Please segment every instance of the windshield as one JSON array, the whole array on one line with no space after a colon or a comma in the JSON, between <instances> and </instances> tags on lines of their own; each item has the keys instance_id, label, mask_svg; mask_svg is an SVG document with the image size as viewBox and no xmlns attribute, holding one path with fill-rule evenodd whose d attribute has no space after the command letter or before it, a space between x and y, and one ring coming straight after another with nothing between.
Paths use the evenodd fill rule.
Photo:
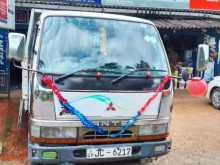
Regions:
<instances>
[{"instance_id":1,"label":"windshield","mask_svg":"<svg viewBox=\"0 0 220 165\"><path fill-rule=\"evenodd\" d=\"M41 42L39 67L40 71L59 74L63 74L84 69L93 69L102 68L114 70L116 72L108 72L107 74L125 73L130 71L130 69L143 68L166 70L168 70L165 56L158 32L156 30L153 25L142 23L105 19L87 18L83 17L51 16L46 19L43 27L42 44ZM162 71L156 74L164 74ZM78 73L82 75L87 73Z\"/></svg>"}]
</instances>

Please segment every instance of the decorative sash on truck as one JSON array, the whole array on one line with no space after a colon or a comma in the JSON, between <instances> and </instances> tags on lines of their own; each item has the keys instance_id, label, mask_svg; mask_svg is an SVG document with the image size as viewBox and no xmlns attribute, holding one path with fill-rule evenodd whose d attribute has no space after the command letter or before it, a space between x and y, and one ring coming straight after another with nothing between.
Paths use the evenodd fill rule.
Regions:
<instances>
[{"instance_id":1,"label":"decorative sash on truck","mask_svg":"<svg viewBox=\"0 0 220 165\"><path fill-rule=\"evenodd\" d=\"M71 114L78 117L81 122L86 128L95 129L97 133L102 134L104 134L105 130L97 125L92 121L90 120L74 106L70 105L69 100L63 97L60 90L58 89L56 85L49 76L44 75L42 79L42 82L51 89L56 97L58 97L60 103L64 109L64 110L69 112ZM153 92L152 96L143 103L144 104L139 106L141 107L138 109L137 108L137 113L127 121L125 125L122 126L119 132L119 133L109 135L114 138L118 137L135 124L141 115L146 111L148 106L152 103L164 88L164 87L171 79L171 77L169 76L165 76L162 80L160 84L158 86Z\"/></svg>"}]
</instances>

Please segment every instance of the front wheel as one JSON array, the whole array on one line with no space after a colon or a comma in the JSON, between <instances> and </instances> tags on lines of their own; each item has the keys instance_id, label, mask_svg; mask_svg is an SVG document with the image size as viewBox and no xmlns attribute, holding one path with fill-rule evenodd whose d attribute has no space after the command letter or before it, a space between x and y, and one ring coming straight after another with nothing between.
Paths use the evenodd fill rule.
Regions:
<instances>
[{"instance_id":1,"label":"front wheel","mask_svg":"<svg viewBox=\"0 0 220 165\"><path fill-rule=\"evenodd\" d=\"M211 104L212 102L213 107L220 110L220 88L217 88L213 90L211 94L211 99L210 97L211 100Z\"/></svg>"}]
</instances>

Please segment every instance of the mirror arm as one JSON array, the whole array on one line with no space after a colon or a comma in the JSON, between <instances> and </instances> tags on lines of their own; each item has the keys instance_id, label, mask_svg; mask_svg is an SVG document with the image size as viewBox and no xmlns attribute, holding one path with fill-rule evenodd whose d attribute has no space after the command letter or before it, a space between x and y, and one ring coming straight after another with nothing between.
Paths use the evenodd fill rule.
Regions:
<instances>
[{"instance_id":1,"label":"mirror arm","mask_svg":"<svg viewBox=\"0 0 220 165\"><path fill-rule=\"evenodd\" d=\"M37 70L27 68L20 66L16 64L15 60L12 61L14 67L18 68L22 70L26 70L27 71L36 73L44 75L59 75L55 73L44 72Z\"/></svg>"},{"instance_id":2,"label":"mirror arm","mask_svg":"<svg viewBox=\"0 0 220 165\"><path fill-rule=\"evenodd\" d=\"M172 76L172 79L177 79L181 80L182 78L183 77ZM204 78L204 73L203 73L199 80L203 80ZM187 80L192 80L194 78L190 78Z\"/></svg>"},{"instance_id":3,"label":"mirror arm","mask_svg":"<svg viewBox=\"0 0 220 165\"><path fill-rule=\"evenodd\" d=\"M24 70L36 73L43 74L49 74L51 73L47 73L40 71L36 70L23 67L16 64L15 60L12 61L14 67Z\"/></svg>"},{"instance_id":4,"label":"mirror arm","mask_svg":"<svg viewBox=\"0 0 220 165\"><path fill-rule=\"evenodd\" d=\"M173 80L174 79L181 79L181 77L175 76L171 76Z\"/></svg>"},{"instance_id":5,"label":"mirror arm","mask_svg":"<svg viewBox=\"0 0 220 165\"><path fill-rule=\"evenodd\" d=\"M181 81L182 77L176 76L171 76L173 80L174 79L180 79ZM192 79L187 79L190 80Z\"/></svg>"}]
</instances>

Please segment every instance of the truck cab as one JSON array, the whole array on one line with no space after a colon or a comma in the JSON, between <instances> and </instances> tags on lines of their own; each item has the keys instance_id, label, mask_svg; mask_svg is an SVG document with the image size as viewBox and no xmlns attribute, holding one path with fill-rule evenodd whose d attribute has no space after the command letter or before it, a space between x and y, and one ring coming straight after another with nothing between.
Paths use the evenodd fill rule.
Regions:
<instances>
[{"instance_id":1,"label":"truck cab","mask_svg":"<svg viewBox=\"0 0 220 165\"><path fill-rule=\"evenodd\" d=\"M142 19L133 17L103 13L71 11L38 10L32 9L27 38L20 34L11 34L9 38L10 56L16 60L22 62L23 73L22 96L22 110L29 112L29 133L28 156L31 163L86 163L104 161L154 158L167 154L171 147L171 141L168 139L173 99L173 88L171 80L167 81L161 90L156 90L165 76L171 76L167 55L157 29L152 22ZM104 131L100 132L83 124L82 119L66 110L53 90L43 83L42 79L47 74L59 90L60 94L67 100L69 105L74 108L88 120ZM148 100L151 100L134 123L122 131L123 126L132 119L143 106L147 104Z\"/></svg>"}]
</instances>

